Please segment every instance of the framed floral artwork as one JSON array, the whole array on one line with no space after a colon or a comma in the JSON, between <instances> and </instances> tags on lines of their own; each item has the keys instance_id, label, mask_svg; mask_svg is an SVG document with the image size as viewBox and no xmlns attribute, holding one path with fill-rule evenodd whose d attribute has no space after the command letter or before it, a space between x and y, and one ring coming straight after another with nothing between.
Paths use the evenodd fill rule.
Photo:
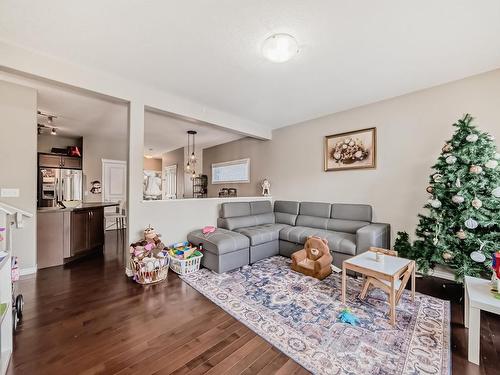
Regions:
<instances>
[{"instance_id":1,"label":"framed floral artwork","mask_svg":"<svg viewBox=\"0 0 500 375\"><path fill-rule=\"evenodd\" d=\"M324 162L324 171L337 171L355 169L372 168L376 168L376 127L331 135L325 137Z\"/></svg>"}]
</instances>

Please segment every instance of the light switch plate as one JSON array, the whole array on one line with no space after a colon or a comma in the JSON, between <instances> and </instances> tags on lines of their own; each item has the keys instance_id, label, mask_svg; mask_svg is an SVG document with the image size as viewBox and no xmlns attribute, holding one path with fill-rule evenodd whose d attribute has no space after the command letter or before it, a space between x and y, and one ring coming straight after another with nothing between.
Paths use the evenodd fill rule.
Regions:
<instances>
[{"instance_id":1,"label":"light switch plate","mask_svg":"<svg viewBox=\"0 0 500 375\"><path fill-rule=\"evenodd\" d=\"M0 191L0 197L8 198L19 197L20 193L18 188L1 188Z\"/></svg>"}]
</instances>

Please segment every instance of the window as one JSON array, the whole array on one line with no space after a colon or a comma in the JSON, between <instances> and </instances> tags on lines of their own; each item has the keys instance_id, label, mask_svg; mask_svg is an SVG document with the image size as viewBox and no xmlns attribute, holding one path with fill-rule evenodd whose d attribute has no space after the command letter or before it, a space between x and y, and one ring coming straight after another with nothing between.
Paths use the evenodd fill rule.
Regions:
<instances>
[{"instance_id":1,"label":"window","mask_svg":"<svg viewBox=\"0 0 500 375\"><path fill-rule=\"evenodd\" d=\"M242 160L237 160L220 163L216 163L212 164L212 184L235 183L250 183L250 159L240 159Z\"/></svg>"}]
</instances>

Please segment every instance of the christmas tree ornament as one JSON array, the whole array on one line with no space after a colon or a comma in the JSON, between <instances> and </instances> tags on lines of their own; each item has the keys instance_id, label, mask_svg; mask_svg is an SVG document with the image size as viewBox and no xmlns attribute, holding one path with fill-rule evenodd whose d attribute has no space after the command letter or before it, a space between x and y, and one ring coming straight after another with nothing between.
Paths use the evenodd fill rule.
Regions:
<instances>
[{"instance_id":1,"label":"christmas tree ornament","mask_svg":"<svg viewBox=\"0 0 500 375\"><path fill-rule=\"evenodd\" d=\"M482 263L486 260L486 256L484 254L482 250L485 244L486 243L480 240L479 239L480 245L480 247L478 251L475 251L471 252L470 256L472 260L476 261L474 262Z\"/></svg>"},{"instance_id":2,"label":"christmas tree ornament","mask_svg":"<svg viewBox=\"0 0 500 375\"><path fill-rule=\"evenodd\" d=\"M437 173L435 173L432 177L432 178L435 182L439 182L441 181L443 176L441 174Z\"/></svg>"},{"instance_id":3,"label":"christmas tree ornament","mask_svg":"<svg viewBox=\"0 0 500 375\"><path fill-rule=\"evenodd\" d=\"M457 177L455 184L456 187L459 188L461 187L461 181L459 177Z\"/></svg>"},{"instance_id":4,"label":"christmas tree ornament","mask_svg":"<svg viewBox=\"0 0 500 375\"><path fill-rule=\"evenodd\" d=\"M460 229L460 230L456 232L457 239L458 238L462 240L466 238L466 232L462 229Z\"/></svg>"},{"instance_id":5,"label":"christmas tree ornament","mask_svg":"<svg viewBox=\"0 0 500 375\"><path fill-rule=\"evenodd\" d=\"M476 197L476 198L473 199L471 203L474 208L478 209L482 207L482 201Z\"/></svg>"},{"instance_id":6,"label":"christmas tree ornament","mask_svg":"<svg viewBox=\"0 0 500 375\"><path fill-rule=\"evenodd\" d=\"M473 174L480 174L482 171L482 167L477 165L471 165L469 169L469 172Z\"/></svg>"},{"instance_id":7,"label":"christmas tree ornament","mask_svg":"<svg viewBox=\"0 0 500 375\"><path fill-rule=\"evenodd\" d=\"M457 194L452 197L452 202L458 204L459 204L464 202L464 197L460 195Z\"/></svg>"},{"instance_id":8,"label":"christmas tree ornament","mask_svg":"<svg viewBox=\"0 0 500 375\"><path fill-rule=\"evenodd\" d=\"M437 245L439 241L438 238L439 237L434 237L432 242L433 242L434 245Z\"/></svg>"},{"instance_id":9,"label":"christmas tree ornament","mask_svg":"<svg viewBox=\"0 0 500 375\"><path fill-rule=\"evenodd\" d=\"M454 258L454 254L451 252L447 250L445 250L442 254L442 258L446 261L450 260Z\"/></svg>"},{"instance_id":10,"label":"christmas tree ornament","mask_svg":"<svg viewBox=\"0 0 500 375\"><path fill-rule=\"evenodd\" d=\"M445 161L446 161L446 163L450 165L454 164L457 160L457 158L455 156L451 155L447 157Z\"/></svg>"},{"instance_id":11,"label":"christmas tree ornament","mask_svg":"<svg viewBox=\"0 0 500 375\"><path fill-rule=\"evenodd\" d=\"M430 194L432 194L434 190L432 186L428 186L426 189L426 191Z\"/></svg>"},{"instance_id":12,"label":"christmas tree ornament","mask_svg":"<svg viewBox=\"0 0 500 375\"><path fill-rule=\"evenodd\" d=\"M478 251L473 251L470 255L471 259L475 261L475 262L482 263L486 260L486 256L482 252Z\"/></svg>"},{"instance_id":13,"label":"christmas tree ornament","mask_svg":"<svg viewBox=\"0 0 500 375\"><path fill-rule=\"evenodd\" d=\"M484 166L489 169L494 169L498 166L498 162L499 161L491 159L493 160L491 160L487 161Z\"/></svg>"},{"instance_id":14,"label":"christmas tree ornament","mask_svg":"<svg viewBox=\"0 0 500 375\"><path fill-rule=\"evenodd\" d=\"M494 159L499 160L500 160L500 153L496 152L494 156Z\"/></svg>"},{"instance_id":15,"label":"christmas tree ornament","mask_svg":"<svg viewBox=\"0 0 500 375\"><path fill-rule=\"evenodd\" d=\"M491 193L494 197L499 198L500 198L500 186L499 186L495 188L494 188Z\"/></svg>"},{"instance_id":16,"label":"christmas tree ornament","mask_svg":"<svg viewBox=\"0 0 500 375\"><path fill-rule=\"evenodd\" d=\"M434 208L436 208L436 209L441 207L442 205L442 203L437 199L431 199L428 201L430 205Z\"/></svg>"},{"instance_id":17,"label":"christmas tree ornament","mask_svg":"<svg viewBox=\"0 0 500 375\"><path fill-rule=\"evenodd\" d=\"M442 152L446 153L452 151L453 149L452 145L448 143L444 145L442 149Z\"/></svg>"},{"instance_id":18,"label":"christmas tree ornament","mask_svg":"<svg viewBox=\"0 0 500 375\"><path fill-rule=\"evenodd\" d=\"M474 229L478 227L478 222L475 220L471 218L470 218L466 220L464 224L465 224L466 228L470 229Z\"/></svg>"},{"instance_id":19,"label":"christmas tree ornament","mask_svg":"<svg viewBox=\"0 0 500 375\"><path fill-rule=\"evenodd\" d=\"M473 143L477 141L478 139L478 135L474 134L469 134L466 138L467 141Z\"/></svg>"}]
</instances>

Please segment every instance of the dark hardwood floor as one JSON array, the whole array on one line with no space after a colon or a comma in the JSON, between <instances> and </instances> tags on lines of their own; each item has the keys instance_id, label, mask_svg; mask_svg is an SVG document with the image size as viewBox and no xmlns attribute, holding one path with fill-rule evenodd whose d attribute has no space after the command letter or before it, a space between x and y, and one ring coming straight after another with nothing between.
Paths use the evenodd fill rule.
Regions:
<instances>
[{"instance_id":1,"label":"dark hardwood floor","mask_svg":"<svg viewBox=\"0 0 500 375\"><path fill-rule=\"evenodd\" d=\"M21 280L15 287L25 296L24 317L15 336L15 350L8 374L210 374L307 374L304 369L179 279L173 272L169 273L168 282L144 287L127 280L124 274L124 265L120 255L123 245L112 232L107 232L104 256L94 256L65 267L55 267L38 271L37 276ZM426 278L417 280L417 291L451 300L452 350L453 374L484 374L491 375L500 373L500 318L483 312L481 331L481 367L467 362L467 331L463 326L462 290L458 285L444 284L440 279Z\"/></svg>"}]
</instances>

